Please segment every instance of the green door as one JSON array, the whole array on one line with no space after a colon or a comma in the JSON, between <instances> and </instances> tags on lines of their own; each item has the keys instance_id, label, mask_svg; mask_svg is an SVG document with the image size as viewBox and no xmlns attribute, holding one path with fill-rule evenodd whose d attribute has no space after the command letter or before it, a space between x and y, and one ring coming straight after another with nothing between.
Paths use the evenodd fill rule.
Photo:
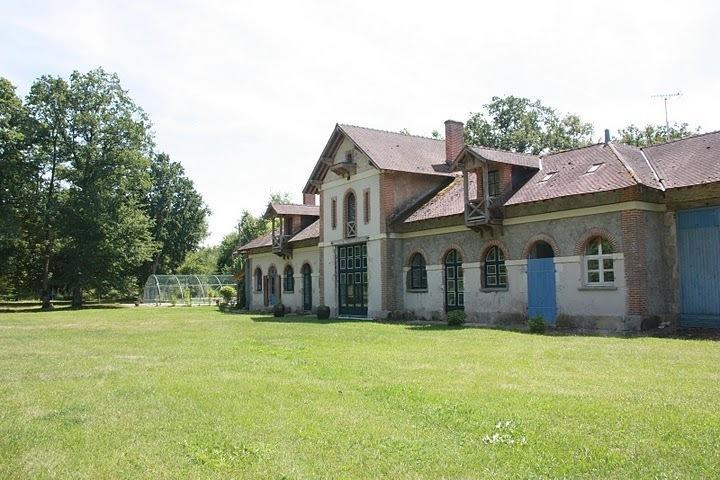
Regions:
<instances>
[{"instance_id":1,"label":"green door","mask_svg":"<svg viewBox=\"0 0 720 480\"><path fill-rule=\"evenodd\" d=\"M338 247L337 253L338 257L338 276L339 310L340 315L363 316L367 316L367 299L368 295L367 276L367 248L365 243Z\"/></svg>"}]
</instances>

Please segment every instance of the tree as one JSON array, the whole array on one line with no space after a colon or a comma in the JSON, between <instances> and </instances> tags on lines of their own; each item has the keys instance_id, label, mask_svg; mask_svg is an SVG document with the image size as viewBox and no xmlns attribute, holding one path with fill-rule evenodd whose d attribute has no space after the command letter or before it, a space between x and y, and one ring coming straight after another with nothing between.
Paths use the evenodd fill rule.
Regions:
<instances>
[{"instance_id":1,"label":"tree","mask_svg":"<svg viewBox=\"0 0 720 480\"><path fill-rule=\"evenodd\" d=\"M32 122L32 139L33 147L30 153L35 169L35 175L38 188L35 215L35 243L40 246L42 262L41 271L41 295L44 309L51 308L50 277L51 261L60 241L57 229L60 212L59 197L62 193L60 186L63 171L67 166L69 139L68 138L68 106L69 94L67 82L59 77L43 76L33 83L26 103Z\"/></svg>"},{"instance_id":2,"label":"tree","mask_svg":"<svg viewBox=\"0 0 720 480\"><path fill-rule=\"evenodd\" d=\"M287 192L272 192L270 195L269 203L282 204L291 204L292 202L291 195Z\"/></svg>"},{"instance_id":3,"label":"tree","mask_svg":"<svg viewBox=\"0 0 720 480\"><path fill-rule=\"evenodd\" d=\"M199 193L195 189L193 182L186 176L181 163L171 161L167 154L162 153L153 156L150 168L151 187L147 195L146 203L149 217L154 221L153 236L156 246L152 261L145 263L141 269L139 279L141 283L150 275L158 273L173 273L185 259L187 253L195 250L207 235L207 223L206 219L210 212Z\"/></svg>"},{"instance_id":4,"label":"tree","mask_svg":"<svg viewBox=\"0 0 720 480\"><path fill-rule=\"evenodd\" d=\"M687 123L675 124L669 126L663 125L653 125L649 124L641 129L632 124L625 128L618 131L619 139L624 143L640 147L644 147L697 134L701 131L701 127L690 128Z\"/></svg>"},{"instance_id":5,"label":"tree","mask_svg":"<svg viewBox=\"0 0 720 480\"><path fill-rule=\"evenodd\" d=\"M243 264L241 256L236 253L237 248L266 233L269 229L269 222L261 217L255 217L249 211L244 210L241 215L237 231L229 234L224 237L220 245L217 267L219 272L225 274L239 275L243 268Z\"/></svg>"},{"instance_id":6,"label":"tree","mask_svg":"<svg viewBox=\"0 0 720 480\"><path fill-rule=\"evenodd\" d=\"M31 213L34 191L34 169L26 160L25 152L27 145L27 130L28 122L27 111L20 98L16 95L14 86L6 79L0 77L0 294L9 295L16 294L25 284L27 272L22 263L28 258L27 252L30 248L30 243L26 236L25 221Z\"/></svg>"},{"instance_id":7,"label":"tree","mask_svg":"<svg viewBox=\"0 0 720 480\"><path fill-rule=\"evenodd\" d=\"M201 274L210 275L220 273L217 267L218 263L219 247L215 246L212 247L202 247L194 251L188 253L182 263L177 269L177 273L182 275Z\"/></svg>"},{"instance_id":8,"label":"tree","mask_svg":"<svg viewBox=\"0 0 720 480\"><path fill-rule=\"evenodd\" d=\"M151 233L152 222L147 215L144 203L150 189L149 160L153 144L148 118L123 89L117 76L98 69L86 73L74 72L70 78L68 93L68 132L67 137L68 167L62 179L68 185L61 215L63 220L59 230L67 239L60 253L62 278L73 291L73 305L81 306L83 289L92 288L102 292L111 289L130 289L135 283L135 275L138 265L149 260L156 249Z\"/></svg>"},{"instance_id":9,"label":"tree","mask_svg":"<svg viewBox=\"0 0 720 480\"><path fill-rule=\"evenodd\" d=\"M490 103L484 105L484 112L472 113L465 126L465 142L470 145L476 145L524 153L539 154L543 152L579 147L589 144L592 139L592 124L583 122L577 115L562 115L552 108L543 105L539 100L533 101L523 97L507 96L505 97L493 97Z\"/></svg>"}]
</instances>

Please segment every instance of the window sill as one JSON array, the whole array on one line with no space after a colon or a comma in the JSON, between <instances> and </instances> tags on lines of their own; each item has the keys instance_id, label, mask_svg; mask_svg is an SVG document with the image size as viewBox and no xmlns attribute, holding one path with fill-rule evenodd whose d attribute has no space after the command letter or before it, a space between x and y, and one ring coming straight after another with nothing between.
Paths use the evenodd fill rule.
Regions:
<instances>
[{"instance_id":1,"label":"window sill","mask_svg":"<svg viewBox=\"0 0 720 480\"><path fill-rule=\"evenodd\" d=\"M409 293L427 293L428 291L428 289L427 288L423 289L416 289L408 288L407 291Z\"/></svg>"},{"instance_id":2,"label":"window sill","mask_svg":"<svg viewBox=\"0 0 720 480\"><path fill-rule=\"evenodd\" d=\"M509 290L508 287L489 287L485 288L480 288L480 292L490 293L493 292L505 292Z\"/></svg>"},{"instance_id":3,"label":"window sill","mask_svg":"<svg viewBox=\"0 0 720 480\"><path fill-rule=\"evenodd\" d=\"M598 290L603 291L614 291L618 289L618 287L617 286L607 285L584 285L578 288L579 291L594 291Z\"/></svg>"}]
</instances>

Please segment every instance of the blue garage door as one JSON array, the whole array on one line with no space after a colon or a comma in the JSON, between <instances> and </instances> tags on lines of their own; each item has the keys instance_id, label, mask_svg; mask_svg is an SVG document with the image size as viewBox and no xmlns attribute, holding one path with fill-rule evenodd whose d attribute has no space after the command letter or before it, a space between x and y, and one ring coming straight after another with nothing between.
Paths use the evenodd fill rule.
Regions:
<instances>
[{"instance_id":1,"label":"blue garage door","mask_svg":"<svg viewBox=\"0 0 720 480\"><path fill-rule=\"evenodd\" d=\"M680 326L685 327L720 327L720 207L678 211L678 242L681 291L681 305Z\"/></svg>"}]
</instances>

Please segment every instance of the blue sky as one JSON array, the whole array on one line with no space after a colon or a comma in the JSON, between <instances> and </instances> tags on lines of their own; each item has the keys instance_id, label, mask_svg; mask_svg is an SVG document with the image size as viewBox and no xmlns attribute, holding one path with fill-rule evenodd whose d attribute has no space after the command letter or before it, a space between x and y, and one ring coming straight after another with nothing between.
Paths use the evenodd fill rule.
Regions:
<instances>
[{"instance_id":1,"label":"blue sky","mask_svg":"<svg viewBox=\"0 0 720 480\"><path fill-rule=\"evenodd\" d=\"M577 113L595 125L597 139L606 127L614 131L630 123L664 122L663 101L650 98L654 94L682 90L683 96L670 102L670 120L702 126L705 131L720 129L720 5L716 2L478 2L395 2L387 1L337 2L222 2L216 1L142 2L4 1L0 23L0 75L9 78L24 96L33 80L43 74L63 75L100 66L118 73L124 86L152 118L158 147L183 164L213 212L208 243L215 243L233 228L243 208L260 214L271 191L288 191L300 202L301 190L336 121L427 135L449 118L464 120L493 96L511 94L537 98L561 111Z\"/></svg>"}]
</instances>

